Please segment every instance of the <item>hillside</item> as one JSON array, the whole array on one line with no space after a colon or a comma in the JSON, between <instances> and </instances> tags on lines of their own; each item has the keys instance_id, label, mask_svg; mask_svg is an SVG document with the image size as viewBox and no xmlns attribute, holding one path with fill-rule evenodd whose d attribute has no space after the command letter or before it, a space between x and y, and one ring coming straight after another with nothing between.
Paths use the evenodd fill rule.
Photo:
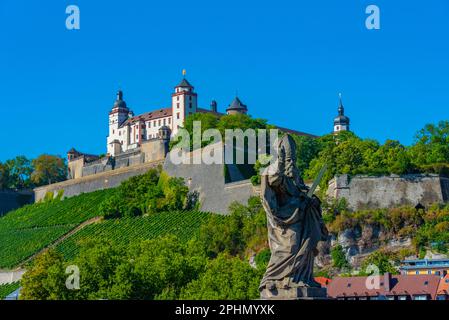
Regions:
<instances>
[{"instance_id":1,"label":"hillside","mask_svg":"<svg viewBox=\"0 0 449 320\"><path fill-rule=\"evenodd\" d=\"M182 241L186 241L190 239L198 232L200 227L212 214L196 211L184 211L182 212L169 212L157 213L149 216L132 218L127 218L107 220L92 224L87 226L64 241L56 247L57 251L63 254L64 258L68 260L73 259L79 252L82 245L90 241L100 241L104 240L112 242L119 245L126 245L143 240L148 240L167 235L175 235Z\"/></svg>"},{"instance_id":2,"label":"hillside","mask_svg":"<svg viewBox=\"0 0 449 320\"><path fill-rule=\"evenodd\" d=\"M42 203L32 204L11 212L0 218L0 255L0 269L5 268L14 268L29 257L46 247L84 222L99 215L98 211L100 203L110 194L110 190L104 190L69 198L62 201L58 200L54 200Z\"/></svg>"}]
</instances>

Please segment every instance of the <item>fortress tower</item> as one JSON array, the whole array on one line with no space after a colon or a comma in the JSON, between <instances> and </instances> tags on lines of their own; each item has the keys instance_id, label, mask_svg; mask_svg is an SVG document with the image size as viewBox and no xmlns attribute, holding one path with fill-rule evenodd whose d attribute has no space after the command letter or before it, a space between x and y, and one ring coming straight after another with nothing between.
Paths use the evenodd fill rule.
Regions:
<instances>
[{"instance_id":1,"label":"fortress tower","mask_svg":"<svg viewBox=\"0 0 449 320\"><path fill-rule=\"evenodd\" d=\"M194 91L194 87L189 83L185 77L184 77L180 83L175 87L175 91L172 95L172 133L171 131L172 136L176 135L179 127L183 126L185 118L189 115L197 112L197 95Z\"/></svg>"},{"instance_id":2,"label":"fortress tower","mask_svg":"<svg viewBox=\"0 0 449 320\"><path fill-rule=\"evenodd\" d=\"M248 110L246 105L243 104L238 97L237 95L226 110L226 111L228 115L237 114L241 113L242 114L246 114Z\"/></svg>"},{"instance_id":3,"label":"fortress tower","mask_svg":"<svg viewBox=\"0 0 449 320\"><path fill-rule=\"evenodd\" d=\"M117 97L112 109L109 113L109 134L107 140L107 150L108 154L115 155L116 151L116 147L113 146L113 143L117 136L119 129L122 125L128 118L133 116L133 112L128 108L126 103L123 99L123 93L120 89L117 93Z\"/></svg>"}]
</instances>

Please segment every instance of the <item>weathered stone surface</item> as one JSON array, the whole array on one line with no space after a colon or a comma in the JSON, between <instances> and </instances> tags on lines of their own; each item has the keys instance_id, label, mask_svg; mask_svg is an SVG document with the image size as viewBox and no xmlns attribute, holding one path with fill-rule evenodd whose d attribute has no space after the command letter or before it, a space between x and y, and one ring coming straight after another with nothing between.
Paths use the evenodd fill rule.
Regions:
<instances>
[{"instance_id":1,"label":"weathered stone surface","mask_svg":"<svg viewBox=\"0 0 449 320\"><path fill-rule=\"evenodd\" d=\"M205 211L224 214L228 214L229 205L235 201L246 205L248 199L256 194L250 181L246 180L230 183L225 183L224 170L224 164L193 164L193 160L191 164L175 164L171 161L169 152L162 168L171 176L180 177L184 178L187 185L191 192L197 191L201 197L199 199L202 211ZM193 159L193 156L202 151L200 149L187 154L188 159ZM213 147L222 148L222 144L220 143L217 145L211 145L205 148L213 149Z\"/></svg>"},{"instance_id":2,"label":"weathered stone surface","mask_svg":"<svg viewBox=\"0 0 449 320\"><path fill-rule=\"evenodd\" d=\"M326 296L325 289L321 289L319 284L314 280L313 271L315 257L318 253L317 246L319 241L327 240L329 235L322 219L321 204L318 198L311 195L314 191L309 191L300 177L296 162L296 145L293 139L288 135L284 135L277 144L277 160L266 169L261 176L261 191L262 203L267 214L269 243L271 252L271 257L259 288L262 299L299 299L322 298Z\"/></svg>"},{"instance_id":3,"label":"weathered stone surface","mask_svg":"<svg viewBox=\"0 0 449 320\"><path fill-rule=\"evenodd\" d=\"M326 288L321 288L303 287L293 288L274 288L272 291L266 288L261 291L261 300L299 300L303 299L308 300L323 299L327 299L327 292Z\"/></svg>"},{"instance_id":4,"label":"weathered stone surface","mask_svg":"<svg viewBox=\"0 0 449 320\"><path fill-rule=\"evenodd\" d=\"M422 175L416 174L399 176L395 175L378 177L364 176L353 176L343 175L337 176L329 182L329 186L327 192L327 196L333 198L346 198L349 208L353 210L385 208L395 207L403 205L415 206L419 204L426 206L435 203L449 202L449 178L439 176L434 174Z\"/></svg>"}]
</instances>

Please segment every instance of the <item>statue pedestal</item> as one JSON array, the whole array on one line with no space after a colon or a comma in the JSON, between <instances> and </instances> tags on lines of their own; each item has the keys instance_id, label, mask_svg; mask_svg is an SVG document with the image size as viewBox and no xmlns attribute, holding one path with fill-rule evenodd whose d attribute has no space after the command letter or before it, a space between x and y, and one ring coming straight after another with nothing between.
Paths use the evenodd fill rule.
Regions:
<instances>
[{"instance_id":1,"label":"statue pedestal","mask_svg":"<svg viewBox=\"0 0 449 320\"><path fill-rule=\"evenodd\" d=\"M327 299L327 289L325 288L301 287L299 288L275 288L271 290L264 288L261 292L261 299L264 300L322 300Z\"/></svg>"}]
</instances>

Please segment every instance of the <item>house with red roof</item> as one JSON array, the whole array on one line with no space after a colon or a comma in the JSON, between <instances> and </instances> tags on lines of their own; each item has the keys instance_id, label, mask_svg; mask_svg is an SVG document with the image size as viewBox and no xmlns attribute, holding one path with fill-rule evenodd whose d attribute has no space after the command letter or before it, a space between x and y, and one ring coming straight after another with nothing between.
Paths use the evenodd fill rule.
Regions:
<instances>
[{"instance_id":1,"label":"house with red roof","mask_svg":"<svg viewBox=\"0 0 449 320\"><path fill-rule=\"evenodd\" d=\"M440 277L436 275L393 275L386 273L385 275L365 277L338 277L334 278L327 288L329 298L341 300L436 300L440 282Z\"/></svg>"}]
</instances>

